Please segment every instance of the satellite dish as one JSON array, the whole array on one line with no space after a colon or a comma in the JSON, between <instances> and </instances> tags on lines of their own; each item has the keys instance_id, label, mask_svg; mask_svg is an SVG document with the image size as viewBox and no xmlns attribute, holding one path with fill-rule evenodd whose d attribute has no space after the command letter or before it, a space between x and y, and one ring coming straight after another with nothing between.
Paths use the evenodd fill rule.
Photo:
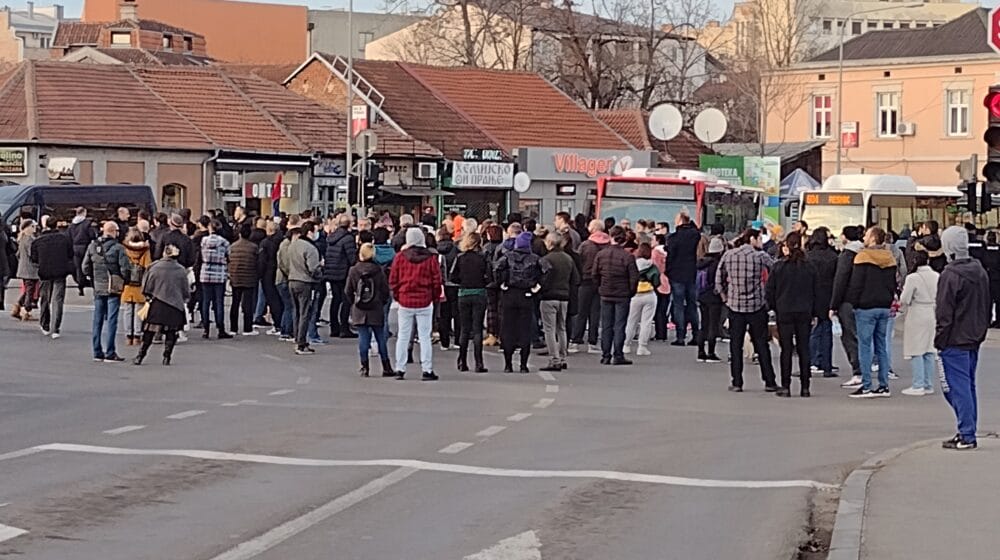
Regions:
<instances>
[{"instance_id":1,"label":"satellite dish","mask_svg":"<svg viewBox=\"0 0 1000 560\"><path fill-rule=\"evenodd\" d=\"M663 141L668 141L674 138L680 133L683 123L683 118L679 109L673 105L667 104L661 104L653 109L648 118L648 127L651 134L656 138Z\"/></svg>"},{"instance_id":2,"label":"satellite dish","mask_svg":"<svg viewBox=\"0 0 1000 560\"><path fill-rule=\"evenodd\" d=\"M727 118L723 112L715 108L709 108L700 112L696 117L694 121L694 131L698 139L707 144L712 144L717 142L725 136L727 129Z\"/></svg>"},{"instance_id":3,"label":"satellite dish","mask_svg":"<svg viewBox=\"0 0 1000 560\"><path fill-rule=\"evenodd\" d=\"M514 175L513 182L514 190L519 193L527 192L531 184L531 180L529 175L525 172L521 171Z\"/></svg>"}]
</instances>

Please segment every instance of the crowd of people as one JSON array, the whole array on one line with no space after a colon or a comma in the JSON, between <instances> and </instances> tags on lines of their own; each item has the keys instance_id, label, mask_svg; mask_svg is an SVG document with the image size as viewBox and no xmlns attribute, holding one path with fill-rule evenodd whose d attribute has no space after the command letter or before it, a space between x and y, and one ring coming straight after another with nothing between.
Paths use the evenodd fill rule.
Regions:
<instances>
[{"instance_id":1,"label":"crowd of people","mask_svg":"<svg viewBox=\"0 0 1000 560\"><path fill-rule=\"evenodd\" d=\"M631 366L630 355L651 356L653 340L691 348L692 358L707 364L721 363L717 343L729 340L730 392L743 392L745 361L758 364L765 391L789 398L796 369L800 397L810 397L812 375L839 377L833 361L833 335L838 331L852 374L842 385L855 398L890 397L889 379L895 377L891 351L895 317L904 316L903 354L912 364L912 385L902 392L910 397L933 394L938 361L944 366L941 387L959 420L959 434L944 444L955 449L975 448L976 401L975 378L979 347L989 326L999 327L992 309L1000 304L1000 247L993 232L981 243L974 229L953 226L941 232L936 222L922 224L907 236L904 250L880 227L845 226L836 238L828 229L799 222L786 235L777 225L727 232L716 223L703 233L685 210L673 222L592 220L559 212L548 227L514 212L501 222L450 214L439 224L433 214L355 218L345 213L323 218L308 212L269 219L247 214L239 207L230 218L217 211L193 220L190 211L133 218L126 208L96 228L81 207L65 232L53 217L21 220L16 239L5 240L0 276L21 279L21 289L11 317L28 322L38 307L41 333L59 339L67 276L73 276L80 291L89 286L94 298L92 345L94 361L123 362L116 345L121 309L126 345L138 347L133 363L142 364L153 344L163 343L163 364L169 365L178 342L186 341L185 331L200 330L204 339L258 336L260 330L294 344L294 354L306 357L328 342L319 331L327 326L330 337L357 339L360 376L371 375L371 357L378 357L382 377L405 378L409 364L419 364L422 380L435 381L433 350L456 351L456 370L485 374L484 347L500 346L506 373L529 373L532 350L546 358L541 371L566 371L571 353L599 354L603 366ZM394 352L389 350L392 312L397 315ZM771 354L773 342L780 348L776 375ZM226 290L232 295L227 320Z\"/></svg>"}]
</instances>

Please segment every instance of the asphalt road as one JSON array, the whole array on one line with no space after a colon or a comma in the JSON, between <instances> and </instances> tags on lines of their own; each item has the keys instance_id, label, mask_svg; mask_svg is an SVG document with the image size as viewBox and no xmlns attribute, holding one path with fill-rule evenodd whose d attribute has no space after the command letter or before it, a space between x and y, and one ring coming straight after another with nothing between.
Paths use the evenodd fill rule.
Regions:
<instances>
[{"instance_id":1,"label":"asphalt road","mask_svg":"<svg viewBox=\"0 0 1000 560\"><path fill-rule=\"evenodd\" d=\"M144 366L92 363L89 350L90 315L84 301L72 296L61 340L43 338L36 324L0 318L0 555L31 559L362 559L366 560L679 559L793 559L809 528L811 502L818 493L832 495L850 470L876 451L953 432L953 419L941 396L910 398L899 394L909 376L909 363L896 361L904 380L893 382L893 398L852 401L836 380L815 379L812 399L779 399L763 392L755 367L748 364L746 394L727 393L727 366L696 364L693 349L656 344L651 357L638 358L632 367L602 368L594 355L574 354L568 371L549 377L501 373L502 359L493 351L486 357L490 375L460 374L454 371L455 352L434 351L440 382L403 381L358 378L354 343L337 341L309 357L294 357L291 345L266 336L220 342L195 339L178 347L172 367L161 367L157 355ZM993 424L1000 384L988 374L999 352L987 349L980 384L982 429ZM544 358L532 357L533 372Z\"/></svg>"}]
</instances>

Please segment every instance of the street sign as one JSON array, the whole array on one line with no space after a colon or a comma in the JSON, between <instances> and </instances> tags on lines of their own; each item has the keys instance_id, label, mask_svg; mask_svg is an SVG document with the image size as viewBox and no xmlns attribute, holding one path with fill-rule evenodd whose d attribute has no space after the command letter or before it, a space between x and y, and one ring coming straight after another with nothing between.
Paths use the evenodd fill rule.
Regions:
<instances>
[{"instance_id":1,"label":"street sign","mask_svg":"<svg viewBox=\"0 0 1000 560\"><path fill-rule=\"evenodd\" d=\"M856 121L846 121L841 123L841 132L840 130L842 148L859 148L859 123Z\"/></svg>"},{"instance_id":2,"label":"street sign","mask_svg":"<svg viewBox=\"0 0 1000 560\"><path fill-rule=\"evenodd\" d=\"M371 130L362 130L357 136L355 140L355 150L364 157L371 157L375 152L377 148L378 138L376 133Z\"/></svg>"},{"instance_id":3,"label":"street sign","mask_svg":"<svg viewBox=\"0 0 1000 560\"><path fill-rule=\"evenodd\" d=\"M990 13L988 29L988 42L992 49L1000 54L1000 6L991 9Z\"/></svg>"}]
</instances>

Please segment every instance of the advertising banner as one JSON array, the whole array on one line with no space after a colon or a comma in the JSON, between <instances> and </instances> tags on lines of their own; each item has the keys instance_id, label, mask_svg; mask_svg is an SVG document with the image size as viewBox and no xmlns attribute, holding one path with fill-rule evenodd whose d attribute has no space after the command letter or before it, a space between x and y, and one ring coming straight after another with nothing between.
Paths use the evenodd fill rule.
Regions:
<instances>
[{"instance_id":1,"label":"advertising banner","mask_svg":"<svg viewBox=\"0 0 1000 560\"><path fill-rule=\"evenodd\" d=\"M699 161L701 170L714 175L719 179L735 185L763 188L766 192L761 204L761 218L767 223L780 224L780 187L781 161L779 157L756 157L701 155Z\"/></svg>"}]
</instances>

